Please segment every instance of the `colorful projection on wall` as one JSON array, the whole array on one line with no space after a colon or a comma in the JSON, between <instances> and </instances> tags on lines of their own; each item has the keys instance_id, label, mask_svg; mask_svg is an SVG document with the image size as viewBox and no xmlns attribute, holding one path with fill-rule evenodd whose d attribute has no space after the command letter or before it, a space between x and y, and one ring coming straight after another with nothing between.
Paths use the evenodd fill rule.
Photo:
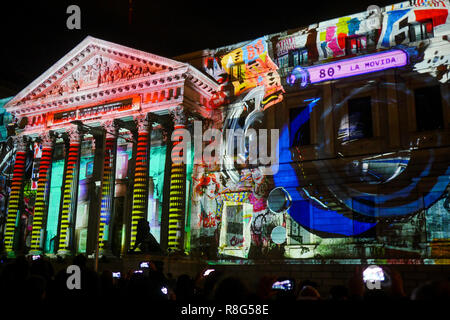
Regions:
<instances>
[{"instance_id":1,"label":"colorful projection on wall","mask_svg":"<svg viewBox=\"0 0 450 320\"><path fill-rule=\"evenodd\" d=\"M57 237L58 227L59 212L61 200L61 194L63 183L65 163L65 159L54 159L52 163L51 169L50 188L49 196L48 215L46 221L45 252L50 253L54 253L57 248L56 237Z\"/></svg>"},{"instance_id":2,"label":"colorful projection on wall","mask_svg":"<svg viewBox=\"0 0 450 320\"><path fill-rule=\"evenodd\" d=\"M418 46L421 51L420 61L415 61L414 70L421 73L429 73L444 83L448 80L449 70L447 66L450 58L450 43L443 42L437 47L430 44L430 38L438 39L448 34L450 30L448 18L448 10L450 2L444 1L416 1L410 6L405 3L401 3L386 7L381 16L381 23L372 23L367 13L362 13L330 20L302 29L295 33L280 37L275 44L275 59L282 75L287 75L286 70L290 71L297 66L305 67L318 61L326 62L335 58L340 58L362 54L376 50L391 48L399 45ZM302 73L298 72L297 78L302 79Z\"/></svg>"},{"instance_id":3,"label":"colorful projection on wall","mask_svg":"<svg viewBox=\"0 0 450 320\"><path fill-rule=\"evenodd\" d=\"M77 200L75 222L75 229L73 233L73 237L74 247L77 253L87 253L88 245L88 231L90 218L89 217L91 209L90 206L95 192L91 177L93 173L92 171L94 162L94 144L92 140L86 140L81 143L78 185Z\"/></svg>"},{"instance_id":4,"label":"colorful projection on wall","mask_svg":"<svg viewBox=\"0 0 450 320\"><path fill-rule=\"evenodd\" d=\"M289 211L290 216L301 228L294 233L300 235L295 241L287 240L299 247L287 247L285 254L289 257L297 258L320 257L355 257L367 255L374 257L403 256L423 257L427 254L423 246L427 221L432 221L427 214L439 208L440 219L448 219L449 215L442 205L448 196L449 172L448 146L441 153L440 148L429 150L420 148L420 144L415 148L382 154L346 157L309 162L304 162L302 158L303 146L296 147L289 138L295 135L295 131L301 131L303 126L308 125L310 114L315 110L309 105L297 117L290 119L289 126L284 127L280 138L281 156L280 163L292 163L288 165L281 165L279 173L274 176L275 185L285 187L293 198L293 204ZM445 228L433 224L437 235L446 237ZM339 140L348 147L351 143L359 143L357 138L353 140ZM363 243L367 253L362 252L354 243ZM337 113L344 103L337 103L334 107ZM324 145L320 143L316 149L320 153ZM419 185L425 186L425 180L427 187L418 189ZM350 95L345 101L352 100Z\"/></svg>"},{"instance_id":5,"label":"colorful projection on wall","mask_svg":"<svg viewBox=\"0 0 450 320\"><path fill-rule=\"evenodd\" d=\"M288 123L283 126L279 141L280 151L280 171L274 176L263 176L260 171L253 169L231 168L238 176L237 182L227 170L214 170L205 165L194 167L194 192L192 197L191 242L192 253L213 259L231 257L256 259L272 257L301 258L403 258L410 257L419 258L430 257L425 244L428 236L434 257L448 257L448 229L442 225L450 218L448 202L449 167L448 146L437 144L443 148L430 149L413 143L413 147L385 153L370 152L363 155L345 155L335 158L311 161L304 161L305 149L311 148L310 136L307 143L299 143L295 138L301 136L305 126L310 130L312 112L321 112L315 116L323 116L330 113L341 114L341 110L345 104L348 112L354 109L361 114L346 123L355 127L343 138L343 126L338 126L335 133L339 146L348 148L363 141L369 134L365 134L368 123L362 123L367 109L371 112L371 99L351 94L332 106L323 106L322 98L306 99L300 106L301 112L292 112ZM268 209L266 200L268 192L277 186L284 187L292 198L292 205L284 216ZM317 154L325 154L325 143L321 142L314 146ZM234 113L243 124L247 113ZM355 101L360 101L364 107L356 108L349 106ZM280 229L286 236L285 242L277 238ZM384 103L376 97L372 103ZM369 127L372 131L372 117ZM407 56L401 51L402 57Z\"/></svg>"},{"instance_id":6,"label":"colorful projection on wall","mask_svg":"<svg viewBox=\"0 0 450 320\"><path fill-rule=\"evenodd\" d=\"M418 34L416 35L410 31L410 25L416 23L421 23L432 20L432 24L427 31L433 32L433 27L437 31L447 22L449 5L448 1L417 1L413 7L406 8L399 5L394 6L393 10L388 10L384 16L383 23L383 27L378 46L383 47L389 47L403 43L407 41L419 41L424 39L422 34ZM410 36L414 36L414 39L409 39Z\"/></svg>"},{"instance_id":7,"label":"colorful projection on wall","mask_svg":"<svg viewBox=\"0 0 450 320\"><path fill-rule=\"evenodd\" d=\"M150 223L150 231L157 241L160 242L161 236L161 220L163 205L164 174L167 148L166 145L161 145L162 141L156 142L157 134L154 129L152 132L152 145L150 151L149 176L149 189L148 212L147 219Z\"/></svg>"},{"instance_id":8,"label":"colorful projection on wall","mask_svg":"<svg viewBox=\"0 0 450 320\"><path fill-rule=\"evenodd\" d=\"M193 255L209 259L265 259L300 258L331 259L450 258L450 152L447 120L450 41L449 1L421 1L417 0L388 6L376 18L365 12L317 23L308 27L213 50L204 60L204 70L220 84L220 89L212 94L207 111L211 118L210 128L247 130L262 125L280 129L278 171L275 175L265 175L262 166L234 163L235 155L225 149L218 165L209 163L193 164L166 163L166 159L179 159L180 141L174 141L172 150L157 129L150 134L141 128L137 140L135 169L129 166L134 146L120 138L115 160L113 138L106 141L105 167L102 184L99 248L103 254L110 240L114 253L124 253L126 228L130 226L130 249L136 249L138 224L148 220L151 232L158 242L166 231L170 251L184 249ZM8 253L26 243L33 198L36 192L31 248L39 252L45 243L45 252L67 252L71 250L90 254L94 238L87 239L93 195L94 158L91 145L80 145L72 140L65 161L61 151L50 161L51 149L43 149L41 162L35 151L35 171L28 177L25 152L18 151L14 167L1 158L0 169L13 174L5 235L5 246ZM95 55L77 73L46 89L38 96L43 97L74 93L78 88L91 89L159 71L140 66L124 67ZM128 117L140 112L137 96L93 106L85 105L77 109L60 110L51 117L39 116L31 124L59 125L77 119L91 119L106 114L126 112ZM269 203L269 193L283 189L285 199L290 205L278 212ZM168 105L174 122L174 139L180 137L187 126L181 114ZM418 100L415 89L420 79L434 88L428 96L424 94ZM161 103L161 95L144 92L147 102ZM168 211L167 230L160 230L164 204ZM424 114L436 114L430 128L422 125ZM358 81L355 87L348 81L323 83L351 77ZM13 152L4 145L1 154L11 160ZM225 146L236 139L226 134L221 138ZM44 225L47 197L49 202L46 231ZM192 144L188 146L188 158L193 159ZM302 90L310 84L316 84L312 90ZM276 112L264 112L277 104ZM419 72L432 77L415 77ZM284 80L295 87L282 86ZM294 93L286 98L285 90ZM129 183L133 189L129 200Z\"/></svg>"},{"instance_id":9,"label":"colorful projection on wall","mask_svg":"<svg viewBox=\"0 0 450 320\"><path fill-rule=\"evenodd\" d=\"M10 97L6 98L0 99L0 142L6 140L7 136L8 136L6 128L8 124L12 122L13 120L13 116L4 109L3 107L6 103L12 99L12 97Z\"/></svg>"},{"instance_id":10,"label":"colorful projection on wall","mask_svg":"<svg viewBox=\"0 0 450 320\"><path fill-rule=\"evenodd\" d=\"M109 239L112 253L116 255L122 254L125 252L126 242L126 232L125 215L127 211L126 206L127 189L129 176L132 173L129 167L132 158L133 144L121 138L118 138L117 144L115 180L114 193L114 198L113 215L110 221L109 235Z\"/></svg>"},{"instance_id":11,"label":"colorful projection on wall","mask_svg":"<svg viewBox=\"0 0 450 320\"><path fill-rule=\"evenodd\" d=\"M320 49L319 51L322 57L324 58L341 56L345 54L346 44L346 38L356 35L359 30L361 33L360 27L361 21L356 17L344 17L339 19L334 26L332 22L325 30L318 33L318 45ZM366 43L364 43L365 48ZM319 28L321 27L319 24Z\"/></svg>"},{"instance_id":12,"label":"colorful projection on wall","mask_svg":"<svg viewBox=\"0 0 450 320\"><path fill-rule=\"evenodd\" d=\"M256 87L261 86L265 87L265 94L262 103L265 109L278 103L282 100L283 89L280 78L277 72L277 66L271 59L269 55L267 41L264 37L255 40L243 46L233 50L221 57L208 57L205 61L205 71L211 75L218 81L223 84L230 83L233 87L233 95L236 97Z\"/></svg>"},{"instance_id":13,"label":"colorful projection on wall","mask_svg":"<svg viewBox=\"0 0 450 320\"><path fill-rule=\"evenodd\" d=\"M128 176L129 162L129 161L132 157L132 146L123 142L126 142L124 141L119 140L117 148L117 155L115 179L122 180L120 179L124 179Z\"/></svg>"},{"instance_id":14,"label":"colorful projection on wall","mask_svg":"<svg viewBox=\"0 0 450 320\"><path fill-rule=\"evenodd\" d=\"M275 225L275 215L271 214L267 208L266 201L270 183L259 168L245 169L239 172L239 181L235 183L220 172L208 172L204 166L195 166L193 174L194 180L194 191L192 197L191 234L191 247L193 253L203 255L209 258L216 258L220 255L246 258L250 256L261 256L262 252L271 252L270 234Z\"/></svg>"}]
</instances>

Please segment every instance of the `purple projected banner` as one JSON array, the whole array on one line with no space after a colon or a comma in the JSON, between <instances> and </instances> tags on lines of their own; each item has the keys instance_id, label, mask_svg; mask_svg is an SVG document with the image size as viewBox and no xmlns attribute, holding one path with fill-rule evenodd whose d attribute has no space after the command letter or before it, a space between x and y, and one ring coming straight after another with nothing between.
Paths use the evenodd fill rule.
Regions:
<instances>
[{"instance_id":1,"label":"purple projected banner","mask_svg":"<svg viewBox=\"0 0 450 320\"><path fill-rule=\"evenodd\" d=\"M401 50L392 50L383 52L339 61L305 68L298 66L294 68L286 80L290 85L294 85L298 81L301 87L305 87L310 83L314 83L348 77L364 74L397 67L402 67L408 64L408 57L407 53Z\"/></svg>"},{"instance_id":2,"label":"purple projected banner","mask_svg":"<svg viewBox=\"0 0 450 320\"><path fill-rule=\"evenodd\" d=\"M330 80L353 76L374 72L390 68L406 66L408 62L408 57L405 51L399 50L393 50L380 53L340 61L306 68L309 74L310 83L315 83Z\"/></svg>"}]
</instances>

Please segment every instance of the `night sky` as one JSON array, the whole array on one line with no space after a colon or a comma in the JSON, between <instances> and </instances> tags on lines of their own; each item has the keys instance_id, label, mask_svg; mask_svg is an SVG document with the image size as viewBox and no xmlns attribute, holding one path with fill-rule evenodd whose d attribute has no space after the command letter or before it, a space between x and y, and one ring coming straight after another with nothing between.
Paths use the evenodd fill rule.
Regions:
<instances>
[{"instance_id":1,"label":"night sky","mask_svg":"<svg viewBox=\"0 0 450 320\"><path fill-rule=\"evenodd\" d=\"M371 4L382 6L402 1L367 0L345 1L330 0L294 1L231 1L227 0L202 2L187 0L182 2L174 1L132 0L132 9L131 24L129 17L130 0L50 1L25 1L13 0L7 2L2 0L0 13L1 39L0 98L11 96L17 93L50 67L88 35L167 57L171 57L201 49L214 48L256 38L268 34L305 26L314 23L364 11ZM66 21L69 16L65 11L70 4L78 4L81 9L81 30L67 30Z\"/></svg>"}]
</instances>

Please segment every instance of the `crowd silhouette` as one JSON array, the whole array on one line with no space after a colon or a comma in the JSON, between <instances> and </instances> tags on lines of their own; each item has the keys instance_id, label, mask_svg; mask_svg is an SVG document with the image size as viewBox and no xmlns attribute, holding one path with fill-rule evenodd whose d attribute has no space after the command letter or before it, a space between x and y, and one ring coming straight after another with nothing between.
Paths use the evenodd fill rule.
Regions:
<instances>
[{"instance_id":1,"label":"crowd silhouette","mask_svg":"<svg viewBox=\"0 0 450 320\"><path fill-rule=\"evenodd\" d=\"M273 290L274 282L281 279L268 275L262 277L254 288L249 288L238 274L217 270L207 272L203 270L195 277L183 274L175 278L172 274L165 274L151 262L147 268L137 268L119 276L108 270L98 273L88 266L87 260L82 254L73 258L72 264L79 266L81 273L81 289L70 290L67 285L69 275L64 267L55 273L54 263L45 257L34 260L22 257L10 260L2 259L0 269L0 298L3 303L26 299L30 303L53 305L67 301L94 301L110 304L128 302L132 303L157 304L163 301L191 302L198 303L210 301L222 303L229 302L238 303L286 301L370 301L450 300L450 283L448 278L440 281L426 281L413 290L411 294L405 294L401 275L393 269L389 269L391 282L389 287L378 290L368 290L361 276L361 267L356 267L354 275L348 280L348 286L340 285L331 287L327 295L321 295L318 284L307 279L296 279L291 290Z\"/></svg>"}]
</instances>

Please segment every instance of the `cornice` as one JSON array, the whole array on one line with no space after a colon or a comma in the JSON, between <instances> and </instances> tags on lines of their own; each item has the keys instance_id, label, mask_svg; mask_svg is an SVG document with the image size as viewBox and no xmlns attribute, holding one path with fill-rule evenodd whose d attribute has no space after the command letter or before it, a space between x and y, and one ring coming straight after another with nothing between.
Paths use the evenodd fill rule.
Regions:
<instances>
[{"instance_id":1,"label":"cornice","mask_svg":"<svg viewBox=\"0 0 450 320\"><path fill-rule=\"evenodd\" d=\"M144 77L122 81L100 87L93 88L59 96L53 96L27 101L26 103L13 105L11 103L6 109L15 116L24 116L29 114L50 112L63 107L68 108L86 104L91 104L96 102L115 98L120 95L130 94L135 90L137 95L141 90L161 90L182 85L186 78L190 86L201 92L205 97L210 97L216 92L217 88L215 84L197 70L193 68L184 67L179 69L168 72L155 74Z\"/></svg>"},{"instance_id":2,"label":"cornice","mask_svg":"<svg viewBox=\"0 0 450 320\"><path fill-rule=\"evenodd\" d=\"M190 84L199 91L205 96L209 98L220 89L219 84L214 81L204 74L197 69L190 65L189 65L187 70L188 75L187 79L189 84Z\"/></svg>"},{"instance_id":3,"label":"cornice","mask_svg":"<svg viewBox=\"0 0 450 320\"><path fill-rule=\"evenodd\" d=\"M21 116L36 112L42 113L52 111L61 107L68 108L75 106L94 103L101 100L112 99L121 94L125 95L142 89L159 90L179 85L185 81L187 68L183 68L165 73L151 75L146 77L138 78L90 89L72 93L61 96L44 98L36 100L32 100L20 105L10 105L7 110L16 116Z\"/></svg>"}]
</instances>

